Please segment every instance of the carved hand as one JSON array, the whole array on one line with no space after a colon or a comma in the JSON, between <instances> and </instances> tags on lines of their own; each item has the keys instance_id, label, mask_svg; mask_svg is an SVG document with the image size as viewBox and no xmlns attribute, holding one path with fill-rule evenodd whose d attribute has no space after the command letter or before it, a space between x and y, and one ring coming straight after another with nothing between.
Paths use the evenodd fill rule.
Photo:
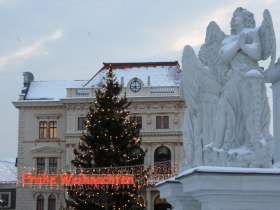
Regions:
<instances>
[{"instance_id":1,"label":"carved hand","mask_svg":"<svg viewBox=\"0 0 280 210\"><path fill-rule=\"evenodd\" d=\"M241 33L239 36L239 38L238 43L241 48L246 42L247 36L245 33Z\"/></svg>"}]
</instances>

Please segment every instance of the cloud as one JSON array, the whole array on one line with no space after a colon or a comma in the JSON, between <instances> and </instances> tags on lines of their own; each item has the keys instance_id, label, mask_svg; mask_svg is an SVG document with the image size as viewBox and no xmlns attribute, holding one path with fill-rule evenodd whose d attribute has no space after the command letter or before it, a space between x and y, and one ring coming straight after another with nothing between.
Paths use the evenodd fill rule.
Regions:
<instances>
[{"instance_id":1,"label":"cloud","mask_svg":"<svg viewBox=\"0 0 280 210\"><path fill-rule=\"evenodd\" d=\"M271 4L276 2L276 0L265 0L263 1L267 4Z\"/></svg>"},{"instance_id":2,"label":"cloud","mask_svg":"<svg viewBox=\"0 0 280 210\"><path fill-rule=\"evenodd\" d=\"M204 43L204 41L206 33L206 28L210 22L211 21L215 21L219 25L222 30L224 30L224 28L229 28L229 25L232 14L237 6L240 6L236 3L234 3L234 4L222 7L217 9L209 14L204 16L200 21L191 24L193 27L188 28L184 36L178 37L173 43L173 48L176 50L181 50L184 46L188 44L193 46L196 47ZM241 2L244 4L242 5L247 4L252 0L247 0L246 2L245 0ZM272 1L274 0L269 0Z\"/></svg>"},{"instance_id":3,"label":"cloud","mask_svg":"<svg viewBox=\"0 0 280 210\"><path fill-rule=\"evenodd\" d=\"M59 39L63 36L63 29L59 29L50 34L43 37L42 37L29 45L17 50L17 51L14 52L6 55L0 56L0 70L5 66L6 66L19 60L23 60L35 55L39 55L46 54L48 53L44 50L44 46L48 43Z\"/></svg>"}]
</instances>

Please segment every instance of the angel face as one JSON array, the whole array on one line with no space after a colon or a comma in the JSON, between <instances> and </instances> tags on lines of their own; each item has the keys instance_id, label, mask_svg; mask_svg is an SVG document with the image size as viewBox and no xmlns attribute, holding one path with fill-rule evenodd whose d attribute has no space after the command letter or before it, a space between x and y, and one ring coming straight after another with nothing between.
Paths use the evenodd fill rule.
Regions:
<instances>
[{"instance_id":1,"label":"angel face","mask_svg":"<svg viewBox=\"0 0 280 210\"><path fill-rule=\"evenodd\" d=\"M231 34L236 34L240 32L243 28L253 28L255 27L255 23L254 14L245 9L241 7L238 7L233 14L233 16L231 20Z\"/></svg>"},{"instance_id":2,"label":"angel face","mask_svg":"<svg viewBox=\"0 0 280 210\"><path fill-rule=\"evenodd\" d=\"M234 27L238 34L244 27L245 29L245 21L242 15L238 14L237 16L233 16L232 21L232 27Z\"/></svg>"}]
</instances>

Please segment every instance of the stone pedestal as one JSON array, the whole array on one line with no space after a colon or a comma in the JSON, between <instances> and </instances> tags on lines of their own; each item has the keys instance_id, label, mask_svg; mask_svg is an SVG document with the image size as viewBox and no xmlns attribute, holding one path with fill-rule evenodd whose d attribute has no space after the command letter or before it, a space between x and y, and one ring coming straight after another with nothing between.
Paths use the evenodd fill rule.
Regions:
<instances>
[{"instance_id":1,"label":"stone pedestal","mask_svg":"<svg viewBox=\"0 0 280 210\"><path fill-rule=\"evenodd\" d=\"M274 71L269 74L269 82L271 82L272 83L271 88L272 88L273 102L273 129L275 145L274 150L274 161L275 163L280 162L280 131L279 127L280 123L280 111L279 113L280 107L280 59L277 60L279 61L275 64L275 68Z\"/></svg>"},{"instance_id":2,"label":"stone pedestal","mask_svg":"<svg viewBox=\"0 0 280 210\"><path fill-rule=\"evenodd\" d=\"M157 188L160 192L160 196L167 199L168 202L172 204L175 210L273 210L280 209L280 169L264 169L244 168L222 167L203 167L203 166L188 170L173 178L157 184Z\"/></svg>"}]
</instances>

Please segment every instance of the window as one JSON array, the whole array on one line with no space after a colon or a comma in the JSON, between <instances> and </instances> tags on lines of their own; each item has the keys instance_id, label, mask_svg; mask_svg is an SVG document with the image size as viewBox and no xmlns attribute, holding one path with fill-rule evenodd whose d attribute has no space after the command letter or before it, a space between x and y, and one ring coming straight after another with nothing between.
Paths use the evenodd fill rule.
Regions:
<instances>
[{"instance_id":1,"label":"window","mask_svg":"<svg viewBox=\"0 0 280 210\"><path fill-rule=\"evenodd\" d=\"M42 138L47 138L47 121L40 121L39 124L39 137Z\"/></svg>"},{"instance_id":2,"label":"window","mask_svg":"<svg viewBox=\"0 0 280 210\"><path fill-rule=\"evenodd\" d=\"M36 210L44 210L44 199L43 195L39 195L37 198Z\"/></svg>"},{"instance_id":3,"label":"window","mask_svg":"<svg viewBox=\"0 0 280 210\"><path fill-rule=\"evenodd\" d=\"M158 174L169 174L171 171L171 152L169 148L165 146L160 146L155 150L154 157L154 171Z\"/></svg>"},{"instance_id":4,"label":"window","mask_svg":"<svg viewBox=\"0 0 280 210\"><path fill-rule=\"evenodd\" d=\"M78 130L85 130L86 126L85 127L85 123L87 119L86 117L78 117Z\"/></svg>"},{"instance_id":5,"label":"window","mask_svg":"<svg viewBox=\"0 0 280 210\"><path fill-rule=\"evenodd\" d=\"M49 124L49 138L57 138L57 122L55 121L50 121Z\"/></svg>"},{"instance_id":6,"label":"window","mask_svg":"<svg viewBox=\"0 0 280 210\"><path fill-rule=\"evenodd\" d=\"M156 116L156 129L168 129L169 127L169 116Z\"/></svg>"},{"instance_id":7,"label":"window","mask_svg":"<svg viewBox=\"0 0 280 210\"><path fill-rule=\"evenodd\" d=\"M11 193L9 192L0 192L0 207L3 208L7 208L11 207Z\"/></svg>"},{"instance_id":8,"label":"window","mask_svg":"<svg viewBox=\"0 0 280 210\"><path fill-rule=\"evenodd\" d=\"M51 139L57 138L57 121L40 121L39 124L39 138L42 139L50 138Z\"/></svg>"},{"instance_id":9,"label":"window","mask_svg":"<svg viewBox=\"0 0 280 210\"><path fill-rule=\"evenodd\" d=\"M55 157L51 157L50 159L49 157L49 173L53 173L57 172L58 160L59 159Z\"/></svg>"},{"instance_id":10,"label":"window","mask_svg":"<svg viewBox=\"0 0 280 210\"><path fill-rule=\"evenodd\" d=\"M54 195L50 195L48 198L48 210L56 210L56 199Z\"/></svg>"},{"instance_id":11,"label":"window","mask_svg":"<svg viewBox=\"0 0 280 210\"><path fill-rule=\"evenodd\" d=\"M51 157L49 158L37 158L37 173L42 173L46 170L44 169L48 169L49 173L53 173L57 172L58 168L58 158L56 157Z\"/></svg>"},{"instance_id":12,"label":"window","mask_svg":"<svg viewBox=\"0 0 280 210\"><path fill-rule=\"evenodd\" d=\"M131 122L136 122L139 126L140 129L142 129L142 116L131 116L130 119Z\"/></svg>"},{"instance_id":13,"label":"window","mask_svg":"<svg viewBox=\"0 0 280 210\"><path fill-rule=\"evenodd\" d=\"M43 173L45 169L45 158L37 158L37 173Z\"/></svg>"}]
</instances>

